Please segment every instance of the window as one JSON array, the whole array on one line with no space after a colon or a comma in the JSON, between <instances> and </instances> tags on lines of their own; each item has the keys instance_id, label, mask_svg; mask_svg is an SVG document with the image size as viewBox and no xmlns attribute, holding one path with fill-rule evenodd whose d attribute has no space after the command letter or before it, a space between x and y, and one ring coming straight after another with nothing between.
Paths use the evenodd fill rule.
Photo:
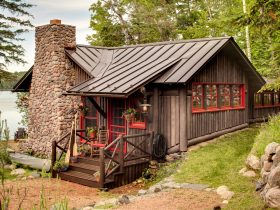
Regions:
<instances>
[{"instance_id":1,"label":"window","mask_svg":"<svg viewBox=\"0 0 280 210\"><path fill-rule=\"evenodd\" d=\"M254 102L255 106L262 106L262 94L258 94L258 93L254 95Z\"/></svg>"},{"instance_id":2,"label":"window","mask_svg":"<svg viewBox=\"0 0 280 210\"><path fill-rule=\"evenodd\" d=\"M199 84L194 83L192 86L192 108L193 112L216 111L222 110L241 109L245 109L245 97L244 84L216 84L211 83Z\"/></svg>"},{"instance_id":3,"label":"window","mask_svg":"<svg viewBox=\"0 0 280 210\"><path fill-rule=\"evenodd\" d=\"M129 108L134 108L136 111L135 117L129 124L129 128L145 129L146 127L145 117L140 106L141 103L142 105L143 99L142 97L134 97L136 98L131 98L129 102Z\"/></svg>"},{"instance_id":4,"label":"window","mask_svg":"<svg viewBox=\"0 0 280 210\"><path fill-rule=\"evenodd\" d=\"M193 109L202 109L203 107L203 89L202 85L193 85L192 90L193 107Z\"/></svg>"},{"instance_id":5,"label":"window","mask_svg":"<svg viewBox=\"0 0 280 210\"><path fill-rule=\"evenodd\" d=\"M231 94L230 91L230 85L221 85L219 86L220 92L220 103L221 107L230 107Z\"/></svg>"},{"instance_id":6,"label":"window","mask_svg":"<svg viewBox=\"0 0 280 210\"><path fill-rule=\"evenodd\" d=\"M89 97L83 97L83 99L82 100L85 105L88 109L87 113L86 114L83 118L82 120L84 120L84 126L81 126L85 128L90 127L98 127L98 112L94 106L93 105L88 98ZM96 100L96 98L93 99Z\"/></svg>"},{"instance_id":7,"label":"window","mask_svg":"<svg viewBox=\"0 0 280 210\"><path fill-rule=\"evenodd\" d=\"M280 100L279 95L279 93L274 93L274 105L280 105L280 101L278 100Z\"/></svg>"},{"instance_id":8,"label":"window","mask_svg":"<svg viewBox=\"0 0 280 210\"><path fill-rule=\"evenodd\" d=\"M264 106L268 106L272 105L272 94L270 93L265 93L263 94L264 100Z\"/></svg>"},{"instance_id":9,"label":"window","mask_svg":"<svg viewBox=\"0 0 280 210\"><path fill-rule=\"evenodd\" d=\"M206 108L217 108L217 86L215 85L205 85L206 99Z\"/></svg>"}]
</instances>

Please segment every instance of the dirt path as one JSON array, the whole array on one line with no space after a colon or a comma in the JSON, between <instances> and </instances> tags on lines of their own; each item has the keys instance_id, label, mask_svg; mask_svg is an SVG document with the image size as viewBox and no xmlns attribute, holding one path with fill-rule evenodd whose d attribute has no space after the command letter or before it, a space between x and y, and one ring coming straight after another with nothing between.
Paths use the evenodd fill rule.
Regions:
<instances>
[{"instance_id":1,"label":"dirt path","mask_svg":"<svg viewBox=\"0 0 280 210\"><path fill-rule=\"evenodd\" d=\"M169 192L160 192L155 194L151 197L144 198L136 201L129 204L120 206L117 210L153 210L157 209L164 210L203 210L210 209L208 210L213 210L214 207L220 205L222 201L219 196L212 192L201 191L181 189L173 190Z\"/></svg>"},{"instance_id":2,"label":"dirt path","mask_svg":"<svg viewBox=\"0 0 280 210\"><path fill-rule=\"evenodd\" d=\"M98 189L88 187L56 179L41 178L39 179L30 180L14 181L8 181L7 186L13 187L11 200L10 204L11 204L10 210L18 209L17 208L19 200L18 198L17 191L19 190L20 197L22 197L26 188L27 192L22 206L22 209L27 210L31 210L34 205L38 209L40 201L40 194L43 188L44 195L48 208L55 203L64 199L65 197L68 201L69 209L82 207L88 205L92 205L97 201L101 199L98 193Z\"/></svg>"}]
</instances>

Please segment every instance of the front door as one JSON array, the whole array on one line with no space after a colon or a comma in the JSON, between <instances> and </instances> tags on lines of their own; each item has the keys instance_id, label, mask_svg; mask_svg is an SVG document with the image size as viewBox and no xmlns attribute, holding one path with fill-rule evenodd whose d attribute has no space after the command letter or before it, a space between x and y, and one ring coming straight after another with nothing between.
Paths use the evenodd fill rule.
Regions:
<instances>
[{"instance_id":1,"label":"front door","mask_svg":"<svg viewBox=\"0 0 280 210\"><path fill-rule=\"evenodd\" d=\"M115 139L121 134L125 135L126 133L126 121L122 116L122 114L126 108L126 100L124 99L120 99L112 98L110 99L109 100L109 105L108 110L109 110L108 114L108 118L109 138L109 142L111 142Z\"/></svg>"}]
</instances>

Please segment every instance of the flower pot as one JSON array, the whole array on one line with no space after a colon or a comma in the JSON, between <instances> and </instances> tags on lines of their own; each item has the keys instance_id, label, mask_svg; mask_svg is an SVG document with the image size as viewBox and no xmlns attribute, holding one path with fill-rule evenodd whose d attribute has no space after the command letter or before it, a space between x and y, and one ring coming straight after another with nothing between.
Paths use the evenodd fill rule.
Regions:
<instances>
[{"instance_id":1,"label":"flower pot","mask_svg":"<svg viewBox=\"0 0 280 210\"><path fill-rule=\"evenodd\" d=\"M127 121L130 122L134 120L135 116L134 114L125 114L124 116Z\"/></svg>"}]
</instances>

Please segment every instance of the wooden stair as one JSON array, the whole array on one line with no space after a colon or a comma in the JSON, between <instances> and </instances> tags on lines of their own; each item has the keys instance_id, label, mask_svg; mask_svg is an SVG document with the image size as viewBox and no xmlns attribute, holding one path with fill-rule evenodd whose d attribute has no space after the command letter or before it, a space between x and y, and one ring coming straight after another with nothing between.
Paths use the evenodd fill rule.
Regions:
<instances>
[{"instance_id":1,"label":"wooden stair","mask_svg":"<svg viewBox=\"0 0 280 210\"><path fill-rule=\"evenodd\" d=\"M95 173L99 171L100 168L99 161L95 159L89 158L78 157L78 162L76 163L70 163L67 171L65 172L61 172L58 174L61 179L64 180L76 183L87 186L96 188L100 188L101 187L99 182L98 181L94 176ZM115 181L108 179L104 184L105 186L111 184Z\"/></svg>"}]
</instances>

